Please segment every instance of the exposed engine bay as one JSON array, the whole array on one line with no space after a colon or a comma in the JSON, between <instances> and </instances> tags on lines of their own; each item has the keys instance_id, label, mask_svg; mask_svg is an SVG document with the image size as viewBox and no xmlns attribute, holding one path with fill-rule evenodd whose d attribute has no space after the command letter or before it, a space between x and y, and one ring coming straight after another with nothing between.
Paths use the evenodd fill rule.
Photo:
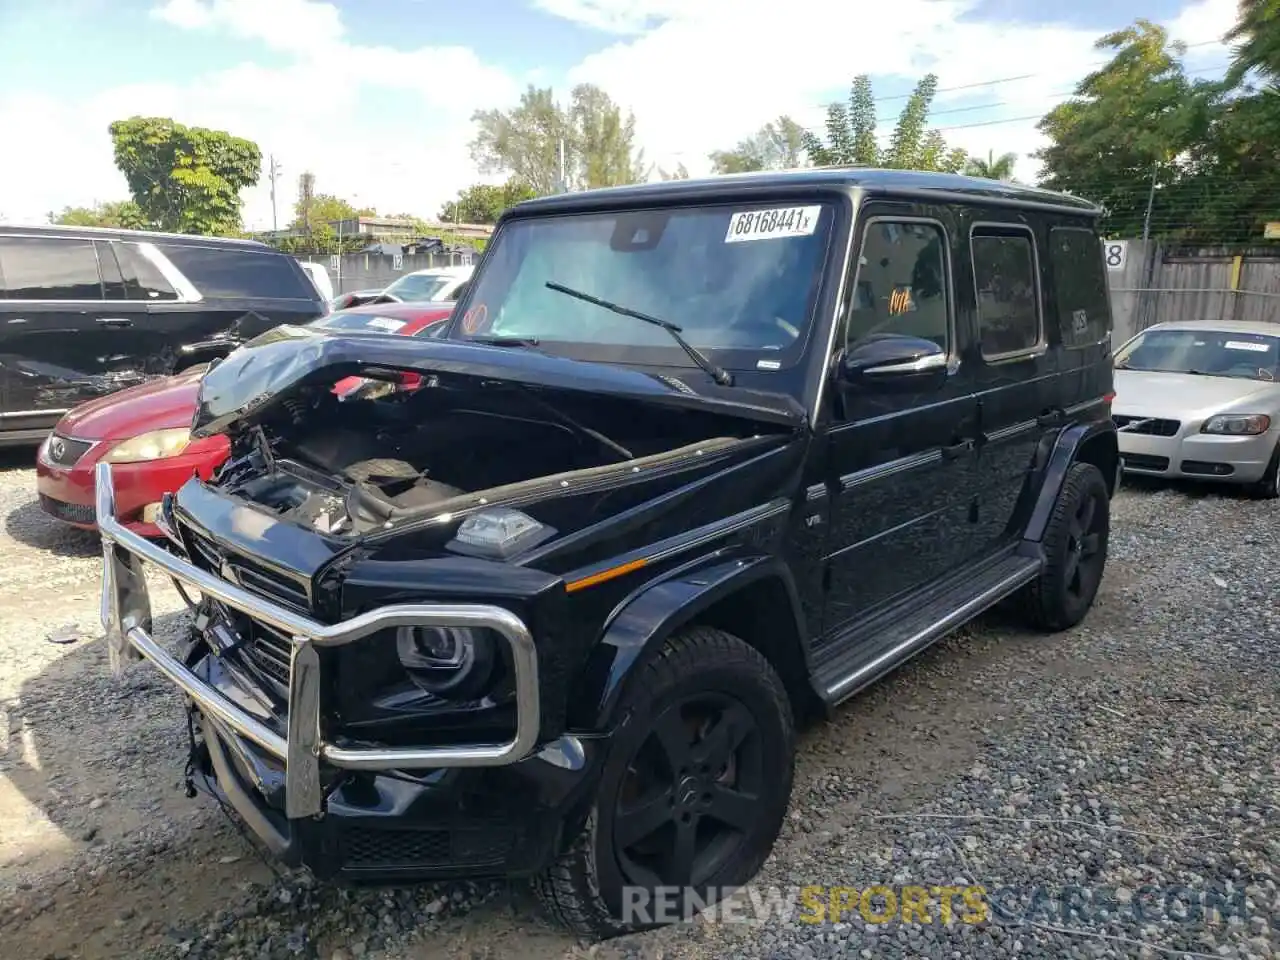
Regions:
<instances>
[{"instance_id":1,"label":"exposed engine bay","mask_svg":"<svg viewBox=\"0 0 1280 960\"><path fill-rule=\"evenodd\" d=\"M762 431L760 423L721 414L669 408L628 398L549 390L510 382L431 376L413 391L366 391L364 396L339 400L325 384L306 386L234 441L232 455L213 480L218 486L285 519L333 535L356 536L405 520L472 506L480 493L488 504L527 491L531 484L574 474L574 482L615 482L627 473L734 446Z\"/></svg>"}]
</instances>

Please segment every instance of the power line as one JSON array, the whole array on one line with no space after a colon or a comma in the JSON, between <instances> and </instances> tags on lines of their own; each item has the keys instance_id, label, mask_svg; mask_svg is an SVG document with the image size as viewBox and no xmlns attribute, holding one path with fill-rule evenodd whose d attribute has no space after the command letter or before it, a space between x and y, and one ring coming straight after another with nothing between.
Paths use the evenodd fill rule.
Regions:
<instances>
[{"instance_id":1,"label":"power line","mask_svg":"<svg viewBox=\"0 0 1280 960\"><path fill-rule=\"evenodd\" d=\"M934 95L988 87L1026 80L1046 75L1046 70L1021 75L999 78L937 89ZM913 93L876 97L871 101L875 103L892 102L910 99ZM1185 45L1185 49L1192 49L1221 43L1220 37ZM1114 57L1097 61L1086 66L1091 68L1111 63ZM816 105L822 110L830 106L830 102Z\"/></svg>"}]
</instances>

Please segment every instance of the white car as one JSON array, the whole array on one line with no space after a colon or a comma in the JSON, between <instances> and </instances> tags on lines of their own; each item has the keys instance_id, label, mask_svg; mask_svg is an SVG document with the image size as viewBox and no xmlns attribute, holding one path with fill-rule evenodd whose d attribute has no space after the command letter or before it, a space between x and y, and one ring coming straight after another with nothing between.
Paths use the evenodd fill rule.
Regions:
<instances>
[{"instance_id":1,"label":"white car","mask_svg":"<svg viewBox=\"0 0 1280 960\"><path fill-rule=\"evenodd\" d=\"M460 266L428 268L407 274L387 286L379 296L378 301L390 300L403 302L424 301L453 302L459 299L472 274L473 266Z\"/></svg>"},{"instance_id":2,"label":"white car","mask_svg":"<svg viewBox=\"0 0 1280 960\"><path fill-rule=\"evenodd\" d=\"M1257 496L1280 498L1280 323L1195 321L1158 323L1138 334L1115 352L1113 417L1119 429L1119 446L1126 473L1165 477L1221 481L1248 485Z\"/></svg>"},{"instance_id":3,"label":"white car","mask_svg":"<svg viewBox=\"0 0 1280 960\"><path fill-rule=\"evenodd\" d=\"M300 261L299 264L318 291L326 301L331 301L334 296L333 287L327 272L323 265L317 263Z\"/></svg>"}]
</instances>

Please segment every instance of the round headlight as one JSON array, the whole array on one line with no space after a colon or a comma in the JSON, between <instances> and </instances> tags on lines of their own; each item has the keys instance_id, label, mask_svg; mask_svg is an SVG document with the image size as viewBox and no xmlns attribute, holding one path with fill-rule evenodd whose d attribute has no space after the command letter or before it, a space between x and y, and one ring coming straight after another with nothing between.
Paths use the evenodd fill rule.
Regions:
<instances>
[{"instance_id":1,"label":"round headlight","mask_svg":"<svg viewBox=\"0 0 1280 960\"><path fill-rule=\"evenodd\" d=\"M460 699L475 697L484 692L493 674L495 651L491 636L485 630L470 628L415 627L400 627L396 634L397 654L401 664L415 684L428 693Z\"/></svg>"}]
</instances>

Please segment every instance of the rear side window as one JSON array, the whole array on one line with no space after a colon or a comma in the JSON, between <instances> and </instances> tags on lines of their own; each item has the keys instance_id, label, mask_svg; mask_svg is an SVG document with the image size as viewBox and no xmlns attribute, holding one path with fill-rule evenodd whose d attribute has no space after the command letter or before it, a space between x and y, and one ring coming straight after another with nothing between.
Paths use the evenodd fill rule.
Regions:
<instances>
[{"instance_id":1,"label":"rear side window","mask_svg":"<svg viewBox=\"0 0 1280 960\"><path fill-rule=\"evenodd\" d=\"M318 296L316 289L292 259L284 255L275 253L170 244L161 244L160 249L204 297L287 299L315 300Z\"/></svg>"},{"instance_id":2,"label":"rear side window","mask_svg":"<svg viewBox=\"0 0 1280 960\"><path fill-rule=\"evenodd\" d=\"M125 282L126 299L141 301L177 300L178 295L169 282L151 260L143 255L137 244L125 242L117 242L113 244Z\"/></svg>"},{"instance_id":3,"label":"rear side window","mask_svg":"<svg viewBox=\"0 0 1280 960\"><path fill-rule=\"evenodd\" d=\"M1036 261L1032 234L1020 229L976 228L971 238L981 347L985 359L1000 359L1028 352L1036 348L1042 341Z\"/></svg>"},{"instance_id":4,"label":"rear side window","mask_svg":"<svg viewBox=\"0 0 1280 960\"><path fill-rule=\"evenodd\" d=\"M1063 344L1068 348L1086 346L1103 341L1111 329L1109 302L1109 288L1104 267L1104 254L1102 240L1089 229L1063 227L1050 230L1050 266L1054 282L1058 320Z\"/></svg>"},{"instance_id":5,"label":"rear side window","mask_svg":"<svg viewBox=\"0 0 1280 960\"><path fill-rule=\"evenodd\" d=\"M33 237L0 237L0 274L4 279L3 297L10 300L102 300L103 292L94 245L91 240Z\"/></svg>"}]
</instances>

